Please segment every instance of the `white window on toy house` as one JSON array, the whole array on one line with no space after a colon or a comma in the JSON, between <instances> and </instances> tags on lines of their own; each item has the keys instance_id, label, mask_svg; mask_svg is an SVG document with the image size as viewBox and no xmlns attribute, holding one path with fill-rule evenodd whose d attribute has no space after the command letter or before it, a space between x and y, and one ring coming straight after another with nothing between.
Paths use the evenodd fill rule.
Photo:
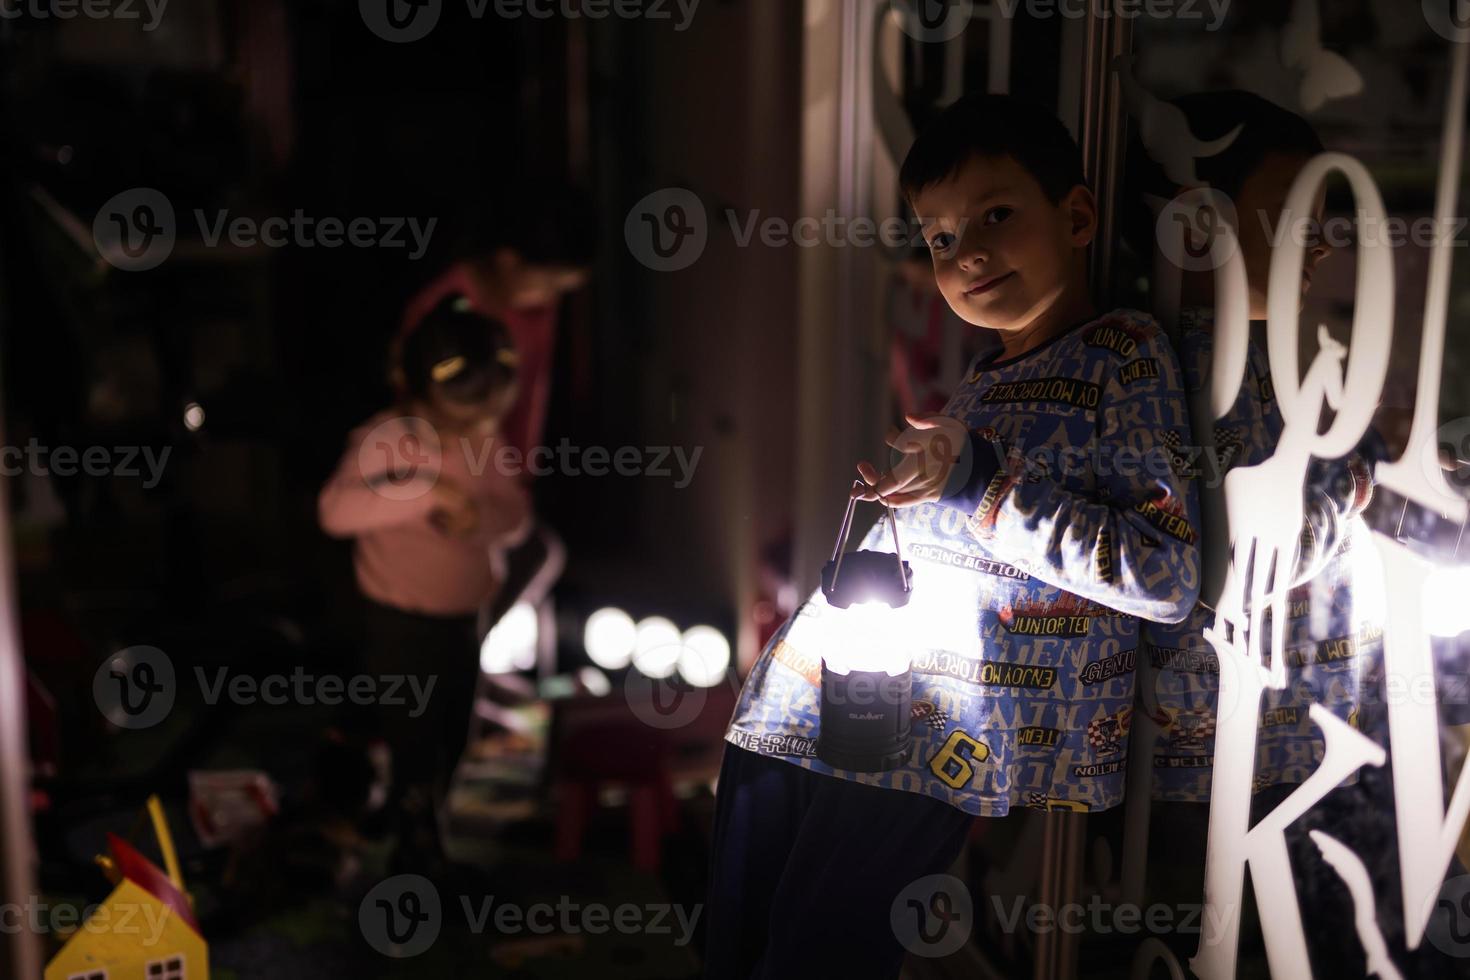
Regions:
<instances>
[{"instance_id":1,"label":"white window on toy house","mask_svg":"<svg viewBox=\"0 0 1470 980\"><path fill-rule=\"evenodd\" d=\"M106 971L91 971L93 972L74 974L68 977L67 980L108 980L108 975Z\"/></svg>"},{"instance_id":2,"label":"white window on toy house","mask_svg":"<svg viewBox=\"0 0 1470 980\"><path fill-rule=\"evenodd\" d=\"M185 960L183 956L173 956L166 959L152 962L147 965L146 980L186 980Z\"/></svg>"}]
</instances>

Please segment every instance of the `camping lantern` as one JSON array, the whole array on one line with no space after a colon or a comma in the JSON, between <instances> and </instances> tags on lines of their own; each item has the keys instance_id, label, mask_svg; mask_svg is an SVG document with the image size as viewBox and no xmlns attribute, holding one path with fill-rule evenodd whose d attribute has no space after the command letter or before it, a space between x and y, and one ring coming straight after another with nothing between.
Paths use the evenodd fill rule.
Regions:
<instances>
[{"instance_id":1,"label":"camping lantern","mask_svg":"<svg viewBox=\"0 0 1470 980\"><path fill-rule=\"evenodd\" d=\"M912 684L911 665L912 651L902 630L898 610L907 605L912 591L910 565L902 559L893 509L887 508L895 549L893 554L861 550L849 554L845 551L857 498L850 497L832 559L823 567L821 584L831 615L821 670L820 730L816 748L817 757L833 767L862 772L893 770L904 763L909 751Z\"/></svg>"}]
</instances>

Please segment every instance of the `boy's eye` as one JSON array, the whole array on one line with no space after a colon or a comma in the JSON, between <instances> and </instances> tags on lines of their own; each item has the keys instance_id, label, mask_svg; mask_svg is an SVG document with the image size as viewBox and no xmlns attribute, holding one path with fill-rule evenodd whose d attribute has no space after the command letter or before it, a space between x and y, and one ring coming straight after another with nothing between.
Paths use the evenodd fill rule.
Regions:
<instances>
[{"instance_id":1,"label":"boy's eye","mask_svg":"<svg viewBox=\"0 0 1470 980\"><path fill-rule=\"evenodd\" d=\"M992 209L984 216L984 223L988 225L1001 223L1008 219L1014 212L1013 208L1006 206Z\"/></svg>"},{"instance_id":2,"label":"boy's eye","mask_svg":"<svg viewBox=\"0 0 1470 980\"><path fill-rule=\"evenodd\" d=\"M952 249L957 240L953 234L940 232L936 234L930 239L929 244L931 251L943 253Z\"/></svg>"}]
</instances>

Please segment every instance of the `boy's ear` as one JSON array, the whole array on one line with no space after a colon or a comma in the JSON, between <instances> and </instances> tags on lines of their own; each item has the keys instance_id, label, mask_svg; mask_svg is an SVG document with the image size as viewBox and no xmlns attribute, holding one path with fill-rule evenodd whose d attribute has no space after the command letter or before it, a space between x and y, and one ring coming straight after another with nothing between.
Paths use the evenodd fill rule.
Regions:
<instances>
[{"instance_id":1,"label":"boy's ear","mask_svg":"<svg viewBox=\"0 0 1470 980\"><path fill-rule=\"evenodd\" d=\"M1061 204L1070 221L1070 238L1074 247L1085 247L1091 243L1096 234L1098 217L1096 201L1090 189L1080 184L1073 187Z\"/></svg>"}]
</instances>

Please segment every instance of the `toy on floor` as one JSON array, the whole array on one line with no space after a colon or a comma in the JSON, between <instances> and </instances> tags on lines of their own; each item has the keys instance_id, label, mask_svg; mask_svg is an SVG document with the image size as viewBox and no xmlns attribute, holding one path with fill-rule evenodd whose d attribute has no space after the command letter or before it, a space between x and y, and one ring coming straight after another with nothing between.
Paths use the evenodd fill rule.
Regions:
<instances>
[{"instance_id":1,"label":"toy on floor","mask_svg":"<svg viewBox=\"0 0 1470 980\"><path fill-rule=\"evenodd\" d=\"M158 797L150 797L146 804L167 870L166 874L121 838L108 833L109 856L97 860L115 887L46 967L44 980L208 980L208 952L189 897L185 891L173 842Z\"/></svg>"}]
</instances>

